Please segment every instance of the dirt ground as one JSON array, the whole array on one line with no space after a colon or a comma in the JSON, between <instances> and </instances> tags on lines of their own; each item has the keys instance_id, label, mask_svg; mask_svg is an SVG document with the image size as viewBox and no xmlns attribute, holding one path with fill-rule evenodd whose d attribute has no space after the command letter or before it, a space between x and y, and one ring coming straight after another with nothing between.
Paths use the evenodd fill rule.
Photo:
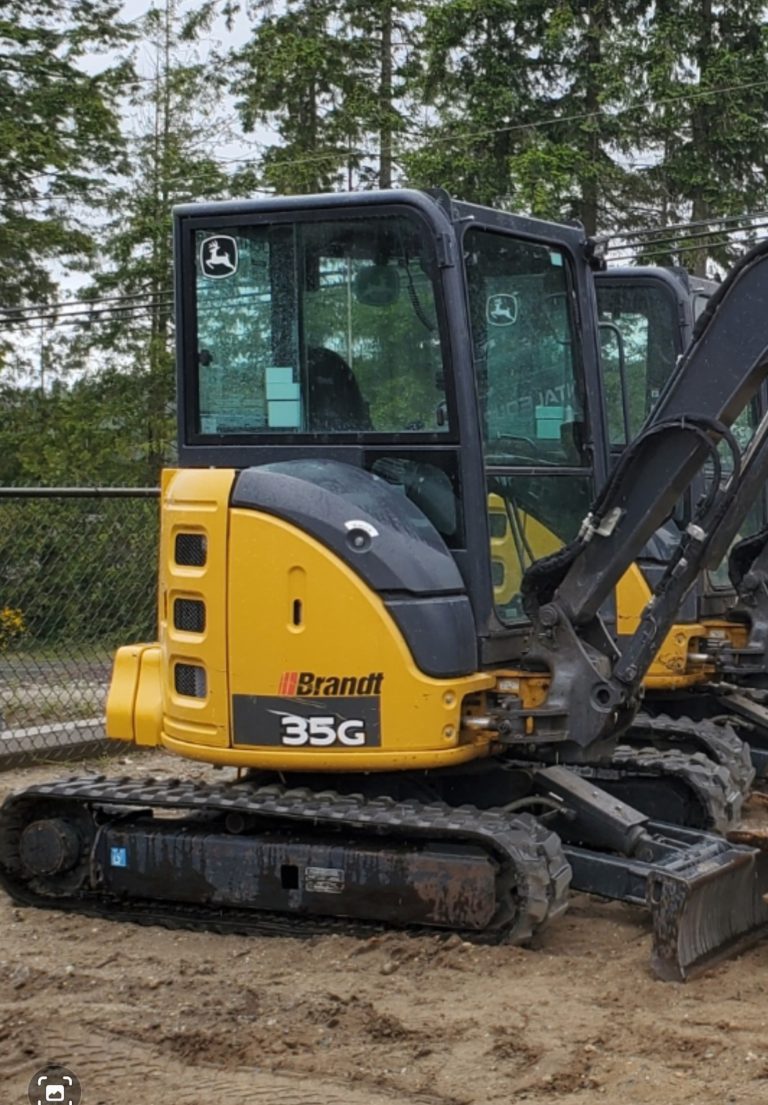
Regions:
<instances>
[{"instance_id":1,"label":"dirt ground","mask_svg":"<svg viewBox=\"0 0 768 1105\"><path fill-rule=\"evenodd\" d=\"M363 939L334 935L299 940L178 933L19 908L0 897L0 1105L27 1103L27 1084L36 1070L52 1060L70 1067L83 1083L83 1105L388 1105L402 1101L439 1105L480 1105L521 1100L538 1105L603 1102L609 1105L766 1104L768 1097L768 941L685 986L654 981L648 967L650 937L641 911L580 896L533 948L471 946L456 937L384 935ZM73 772L60 766L24 769L0 775L0 796L29 782ZM125 766L111 762L108 772L179 774L179 764L154 755Z\"/></svg>"}]
</instances>

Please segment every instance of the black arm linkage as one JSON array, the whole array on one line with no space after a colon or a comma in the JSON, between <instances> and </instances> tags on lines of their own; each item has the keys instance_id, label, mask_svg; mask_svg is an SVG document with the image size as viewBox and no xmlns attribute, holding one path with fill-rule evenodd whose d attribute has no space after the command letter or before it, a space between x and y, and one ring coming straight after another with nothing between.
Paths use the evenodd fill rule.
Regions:
<instances>
[{"instance_id":1,"label":"black arm linkage","mask_svg":"<svg viewBox=\"0 0 768 1105\"><path fill-rule=\"evenodd\" d=\"M550 694L536 727L536 744L557 743L563 756L582 758L586 749L616 740L637 709L641 682L660 645L672 626L682 598L708 560L710 544L720 524L749 504L745 495L732 507L742 479L737 444L728 429L754 396L768 373L768 325L763 321L768 300L768 242L757 247L734 268L699 321L694 339L636 440L626 452L583 525L577 540L560 552L533 565L522 583L533 632L526 659L535 664L546 664L552 674ZM620 650L610 644L598 611L656 530L667 519L708 458L713 461L714 473L706 500L701 503L634 634L620 639ZM733 473L725 489L721 488L717 445L724 439L735 452ZM747 478L752 480L758 470L745 453Z\"/></svg>"},{"instance_id":2,"label":"black arm linkage","mask_svg":"<svg viewBox=\"0 0 768 1105\"><path fill-rule=\"evenodd\" d=\"M727 680L765 687L768 682L768 526L756 534L738 543L732 551L729 560L729 574L738 596L738 603L730 610L730 616L746 616L749 626L748 640L744 646L726 645L714 655L719 675Z\"/></svg>"},{"instance_id":3,"label":"black arm linkage","mask_svg":"<svg viewBox=\"0 0 768 1105\"><path fill-rule=\"evenodd\" d=\"M738 603L731 608L731 616L744 617L750 626L746 644L740 647L728 644L714 655L720 676L738 681L758 679L762 685L768 678L768 526L730 547L748 511L760 495L768 476L768 414L757 429L746 455L739 485L725 519L715 534L708 550L707 567L715 568L728 553L729 576L738 596Z\"/></svg>"},{"instance_id":4,"label":"black arm linkage","mask_svg":"<svg viewBox=\"0 0 768 1105\"><path fill-rule=\"evenodd\" d=\"M768 297L768 243L762 243L736 266L709 304L694 339L641 432L659 423L696 415L730 426L748 404L768 371L768 325L764 322ZM628 566L639 556L645 543L667 518L707 458L707 448L690 434L680 433L662 436L610 503L605 504L604 517L612 511L620 512L620 521L611 532L588 543L560 585L557 599L575 626L594 617Z\"/></svg>"},{"instance_id":5,"label":"black arm linkage","mask_svg":"<svg viewBox=\"0 0 768 1105\"><path fill-rule=\"evenodd\" d=\"M705 567L714 570L729 556L729 575L734 586L738 591L738 580L733 577L730 562L734 555L739 563L735 567L735 573L743 575L768 538L766 533L745 539L732 548L733 544L748 513L760 496L768 476L768 414L763 416L743 454L740 477L723 518L708 544ZM736 550L743 547L746 558L740 558ZM749 544L758 538L757 546Z\"/></svg>"}]
</instances>

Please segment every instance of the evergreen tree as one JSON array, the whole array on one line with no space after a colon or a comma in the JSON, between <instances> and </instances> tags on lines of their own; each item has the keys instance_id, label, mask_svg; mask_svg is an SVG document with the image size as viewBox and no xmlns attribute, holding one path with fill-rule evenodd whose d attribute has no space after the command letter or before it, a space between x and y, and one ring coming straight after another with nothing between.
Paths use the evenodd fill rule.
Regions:
<instances>
[{"instance_id":1,"label":"evergreen tree","mask_svg":"<svg viewBox=\"0 0 768 1105\"><path fill-rule=\"evenodd\" d=\"M250 42L232 56L236 72L232 84L244 130L248 133L268 125L280 139L267 147L258 172L250 175L249 184L284 194L322 191L340 187L391 187L395 178L393 151L394 137L404 126L403 96L406 70L416 43L413 16L418 0L291 0L277 13L269 3L258 3L249 9L256 20Z\"/></svg>"},{"instance_id":2,"label":"evergreen tree","mask_svg":"<svg viewBox=\"0 0 768 1105\"><path fill-rule=\"evenodd\" d=\"M525 4L518 0L449 0L426 9L422 72L414 74L414 84L429 111L422 133L403 156L409 182L419 186L441 185L465 200L491 204L513 203L510 158L524 146L523 126L535 119L538 64L534 48L544 37L551 6Z\"/></svg>"},{"instance_id":3,"label":"evergreen tree","mask_svg":"<svg viewBox=\"0 0 768 1105\"><path fill-rule=\"evenodd\" d=\"M405 157L409 177L418 184L439 183L465 198L556 219L579 218L591 233L615 220L637 191L639 182L625 162L632 148L632 133L624 128L622 112L626 102L626 86L622 74L644 4L611 0L557 0L532 4L526 0L451 0L428 12L425 31L427 64L422 81L423 94L435 113L417 148Z\"/></svg>"},{"instance_id":4,"label":"evergreen tree","mask_svg":"<svg viewBox=\"0 0 768 1105\"><path fill-rule=\"evenodd\" d=\"M354 90L349 107L358 119L361 133L372 137L376 152L373 163L362 163L359 171L362 181L383 189L391 188L401 174L395 160L395 141L397 136L407 131L409 118L417 106L411 94L411 76L418 67L422 41L424 3L419 0L346 0L350 27L360 38L356 53L358 65Z\"/></svg>"},{"instance_id":5,"label":"evergreen tree","mask_svg":"<svg viewBox=\"0 0 768 1105\"><path fill-rule=\"evenodd\" d=\"M342 185L348 172L360 162L361 126L350 104L355 91L355 73L365 46L359 38L350 36L346 17L333 0L288 0L278 13L267 3L257 3L251 10L257 19L250 41L233 55L234 76L232 86L245 132L267 125L274 129L281 141L266 148L255 184L285 194L318 192Z\"/></svg>"},{"instance_id":6,"label":"evergreen tree","mask_svg":"<svg viewBox=\"0 0 768 1105\"><path fill-rule=\"evenodd\" d=\"M164 0L163 6L150 9L140 30L152 49L152 72L145 77L133 102L134 125L127 139L131 171L110 195L106 207L108 222L101 234L103 260L88 291L94 302L115 295L114 304L94 303L99 323L82 332L69 351L72 363L87 355L97 371L128 374L131 386L116 386L120 401L102 417L115 422L132 442L131 480L153 484L170 453L175 434L173 408L172 228L171 211L174 204L222 196L228 189L228 177L217 159L217 144L227 132L227 121L220 118L219 85L182 37L184 23L178 0ZM91 400L98 392L108 404L109 388L90 391Z\"/></svg>"},{"instance_id":7,"label":"evergreen tree","mask_svg":"<svg viewBox=\"0 0 768 1105\"><path fill-rule=\"evenodd\" d=\"M6 0L0 11L0 128L3 152L0 169L0 302L6 307L47 298L54 289L49 263L81 257L93 249L90 228L76 216L81 204L95 205L103 194L103 173L116 169L121 163L122 143L115 113L115 97L129 74L124 66L105 66L96 76L86 71L84 62L124 41L124 30L118 20L121 3L105 0Z\"/></svg>"},{"instance_id":8,"label":"evergreen tree","mask_svg":"<svg viewBox=\"0 0 768 1105\"><path fill-rule=\"evenodd\" d=\"M706 237L706 221L764 207L768 183L768 133L764 125L768 106L768 28L765 5L754 0L657 0L647 30L647 44L630 79L636 99L646 104L638 139L652 164L646 175L653 190L654 204L646 219L650 225L681 222L688 218L705 226L696 228L697 239L681 237L677 244L687 251L677 256L674 247L647 247L650 259L659 261L679 259L703 276L709 255L727 265L730 251L721 244L723 236L714 229L710 239Z\"/></svg>"},{"instance_id":9,"label":"evergreen tree","mask_svg":"<svg viewBox=\"0 0 768 1105\"><path fill-rule=\"evenodd\" d=\"M634 106L628 99L626 68L636 49L637 29L643 20L646 0L562 0L553 6L538 53L535 95L537 121L510 160L509 169L517 205L542 217L579 220L589 234L635 221L633 210L638 201L643 202L645 187L632 162L635 144L632 110Z\"/></svg>"}]
</instances>

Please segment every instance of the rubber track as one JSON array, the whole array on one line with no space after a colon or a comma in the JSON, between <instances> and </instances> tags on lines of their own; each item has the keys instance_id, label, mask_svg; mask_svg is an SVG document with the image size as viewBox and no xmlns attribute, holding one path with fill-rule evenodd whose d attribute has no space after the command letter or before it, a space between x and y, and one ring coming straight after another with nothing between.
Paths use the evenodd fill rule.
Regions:
<instances>
[{"instance_id":1,"label":"rubber track","mask_svg":"<svg viewBox=\"0 0 768 1105\"><path fill-rule=\"evenodd\" d=\"M306 788L290 789L275 785L256 788L243 783L213 785L177 780L140 780L95 778L40 784L9 797L0 810L0 882L13 899L27 904L176 927L214 928L218 931L300 934L371 927L348 922L307 921L243 910L215 911L187 906L110 900L101 902L90 892L85 897L53 897L35 891L17 877L16 839L19 829L16 808L38 799L41 804L64 801L90 809L118 806L120 815L149 808L219 814L238 812L250 818L262 818L292 825L303 824L389 838L470 842L484 848L504 868L509 868L523 904L512 924L490 934L493 938L519 943L528 940L537 929L566 910L571 872L557 835L528 814L510 815L501 811L482 811L472 806L452 807L444 803L397 802L388 798L370 799L328 791L317 792Z\"/></svg>"},{"instance_id":2,"label":"rubber track","mask_svg":"<svg viewBox=\"0 0 768 1105\"><path fill-rule=\"evenodd\" d=\"M633 746L653 744L678 744L694 748L727 770L744 798L749 795L755 776L748 743L739 736L734 726L727 722L717 722L708 719L696 720L685 716L674 718L667 714L651 715L642 713L638 715L623 739Z\"/></svg>"},{"instance_id":3,"label":"rubber track","mask_svg":"<svg viewBox=\"0 0 768 1105\"><path fill-rule=\"evenodd\" d=\"M599 785L608 785L618 777L638 776L656 778L662 786L664 778L678 779L684 782L701 808L706 828L722 834L739 823L741 818L742 796L726 769L716 764L702 753L689 754L678 750L659 750L651 746L642 749L620 744L616 749L609 765L568 765L569 769L583 777L592 779ZM671 816L662 819L672 821Z\"/></svg>"}]
</instances>

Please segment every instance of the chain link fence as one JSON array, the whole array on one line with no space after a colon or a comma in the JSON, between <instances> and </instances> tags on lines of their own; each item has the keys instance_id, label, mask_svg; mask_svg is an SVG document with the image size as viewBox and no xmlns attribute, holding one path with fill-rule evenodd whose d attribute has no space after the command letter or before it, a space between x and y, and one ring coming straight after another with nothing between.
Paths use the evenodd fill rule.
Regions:
<instances>
[{"instance_id":1,"label":"chain link fence","mask_svg":"<svg viewBox=\"0 0 768 1105\"><path fill-rule=\"evenodd\" d=\"M155 639L158 512L157 489L0 488L0 768L31 761L67 759L106 750L104 713L114 651L121 644Z\"/></svg>"}]
</instances>

